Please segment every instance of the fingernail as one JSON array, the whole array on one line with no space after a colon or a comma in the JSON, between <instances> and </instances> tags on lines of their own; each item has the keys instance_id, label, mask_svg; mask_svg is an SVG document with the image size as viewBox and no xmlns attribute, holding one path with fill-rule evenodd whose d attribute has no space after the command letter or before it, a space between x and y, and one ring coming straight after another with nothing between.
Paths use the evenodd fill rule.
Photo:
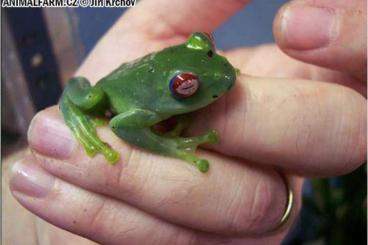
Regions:
<instances>
[{"instance_id":1,"label":"fingernail","mask_svg":"<svg viewBox=\"0 0 368 245\"><path fill-rule=\"evenodd\" d=\"M69 158L76 145L76 142L68 127L61 121L58 118L48 117L38 114L32 121L28 131L28 141L31 147L38 152L47 156L62 159Z\"/></svg>"},{"instance_id":2,"label":"fingernail","mask_svg":"<svg viewBox=\"0 0 368 245\"><path fill-rule=\"evenodd\" d=\"M10 182L10 184L12 191L18 192L28 196L35 197L39 198L44 197L48 194L54 185L55 179L52 175L49 174L40 167L34 164L26 164L21 161L16 162L12 168L12 176Z\"/></svg>"},{"instance_id":3,"label":"fingernail","mask_svg":"<svg viewBox=\"0 0 368 245\"><path fill-rule=\"evenodd\" d=\"M309 6L297 4L290 4L284 11L282 18L281 26L284 37L285 44L288 49L304 50L321 48L326 46L337 37L337 27L335 11L332 9L314 6Z\"/></svg>"}]
</instances>

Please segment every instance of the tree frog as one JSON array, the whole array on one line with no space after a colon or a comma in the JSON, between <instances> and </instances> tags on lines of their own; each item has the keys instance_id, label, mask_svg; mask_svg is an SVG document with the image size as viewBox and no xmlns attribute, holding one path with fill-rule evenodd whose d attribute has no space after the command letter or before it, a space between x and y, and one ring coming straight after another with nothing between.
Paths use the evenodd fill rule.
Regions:
<instances>
[{"instance_id":1,"label":"tree frog","mask_svg":"<svg viewBox=\"0 0 368 245\"><path fill-rule=\"evenodd\" d=\"M208 34L203 32L195 32L182 44L166 48L158 52L154 52L128 63L125 63L100 80L92 87L88 80L82 77L71 78L63 92L59 105L64 119L76 138L84 147L88 155L92 157L97 153L102 153L108 161L113 164L119 161L119 154L99 138L96 132L97 123L99 118L109 112L111 115L109 125L115 134L131 144L160 154L185 160L195 166L202 172L208 172L209 164L207 160L198 158L194 153L198 145L205 143L215 144L219 139L218 133L214 130L194 137L180 137L185 124L185 114L198 110L215 101L233 87L236 79L236 71L226 58L216 53L212 37ZM179 122L168 132L158 132L154 126L173 117Z\"/></svg>"}]
</instances>

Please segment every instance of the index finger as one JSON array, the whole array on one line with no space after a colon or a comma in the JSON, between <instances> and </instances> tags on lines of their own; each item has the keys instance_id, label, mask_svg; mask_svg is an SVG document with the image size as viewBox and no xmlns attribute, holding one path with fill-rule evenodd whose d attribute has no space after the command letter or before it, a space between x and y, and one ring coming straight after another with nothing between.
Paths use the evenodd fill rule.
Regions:
<instances>
[{"instance_id":1,"label":"index finger","mask_svg":"<svg viewBox=\"0 0 368 245\"><path fill-rule=\"evenodd\" d=\"M192 130L196 132L203 131L214 128L219 131L221 140L220 144L212 146L215 150L224 154L270 165L276 165L293 172L306 176L327 176L344 174L353 170L362 164L366 158L366 139L367 107L366 100L363 96L351 89L336 84L296 79L259 78L246 76L240 76L235 87L226 95L217 102L196 113L196 120Z\"/></svg>"}]
</instances>

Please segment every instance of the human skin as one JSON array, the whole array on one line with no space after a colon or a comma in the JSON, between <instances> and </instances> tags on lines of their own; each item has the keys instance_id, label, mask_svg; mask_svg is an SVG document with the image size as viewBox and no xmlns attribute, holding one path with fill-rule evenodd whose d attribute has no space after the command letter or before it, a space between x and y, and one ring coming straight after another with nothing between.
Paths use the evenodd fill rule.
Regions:
<instances>
[{"instance_id":1,"label":"human skin","mask_svg":"<svg viewBox=\"0 0 368 245\"><path fill-rule=\"evenodd\" d=\"M353 171L366 160L366 61L365 21L366 11L365 1L311 1L296 0L289 3L279 11L274 23L275 40L284 53L276 45L265 45L253 48L241 48L224 52L232 64L240 69L242 74L231 92L214 104L196 113L193 128L188 132L193 134L211 128L217 129L221 136L221 143L199 152L211 161L211 170L205 175L178 160L148 153L127 145L106 128L98 129L102 139L121 151L121 163L113 167L107 165L102 157L89 158L73 138L63 121L57 108L53 107L39 113L32 122L28 136L31 151L13 167L10 186L16 199L25 207L40 217L62 228L102 244L140 244L149 242L153 244L213 244L224 242L231 244L280 244L300 207L302 176L315 177L340 175ZM152 1L146 0L124 15L99 42L77 73L95 82L123 62L183 41L194 29L211 32L248 1ZM296 197L296 202L291 219L284 229L270 233L276 226L284 210L286 194L283 178L287 179ZM330 15L334 16L331 39L324 37L321 25L313 25L307 22L321 17L326 25L332 22L322 12L327 8ZM57 234L72 244L78 244L78 238L58 229ZM294 21L300 26L305 27L305 31L295 31ZM166 15L178 9L181 15ZM300 9L309 9L309 19ZM322 10L309 7L323 5ZM310 64L303 63L287 56L288 55Z\"/></svg>"}]
</instances>

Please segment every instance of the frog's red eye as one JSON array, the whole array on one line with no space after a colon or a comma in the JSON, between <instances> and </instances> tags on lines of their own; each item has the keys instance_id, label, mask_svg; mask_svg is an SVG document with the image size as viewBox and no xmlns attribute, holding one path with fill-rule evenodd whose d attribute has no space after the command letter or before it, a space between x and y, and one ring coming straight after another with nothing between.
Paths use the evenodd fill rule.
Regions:
<instances>
[{"instance_id":1,"label":"frog's red eye","mask_svg":"<svg viewBox=\"0 0 368 245\"><path fill-rule=\"evenodd\" d=\"M170 82L170 90L171 92L175 97L184 98L192 96L198 90L199 86L199 80L197 76L191 73L179 73L172 78Z\"/></svg>"}]
</instances>

